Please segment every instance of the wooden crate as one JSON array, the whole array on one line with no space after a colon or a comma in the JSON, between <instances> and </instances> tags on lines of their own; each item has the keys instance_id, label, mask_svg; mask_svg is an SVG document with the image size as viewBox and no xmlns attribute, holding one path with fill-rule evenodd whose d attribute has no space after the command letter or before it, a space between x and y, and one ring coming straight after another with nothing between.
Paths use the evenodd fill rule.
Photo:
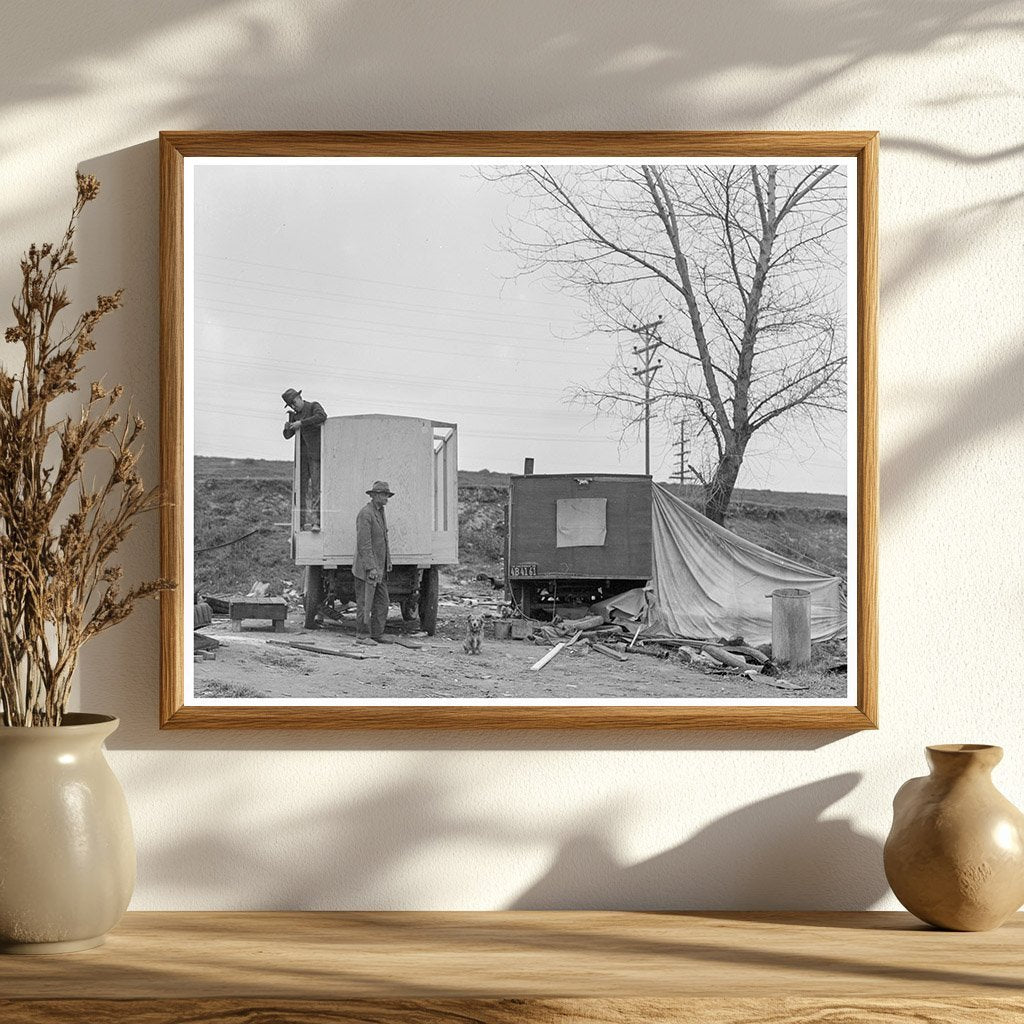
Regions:
<instances>
[{"instance_id":1,"label":"wooden crate","mask_svg":"<svg viewBox=\"0 0 1024 1024\"><path fill-rule=\"evenodd\" d=\"M247 597L238 599L232 599L229 604L229 617L233 621L235 630L240 630L242 621L246 619L272 620L274 631L283 633L287 614L287 605L284 599L279 597Z\"/></svg>"}]
</instances>

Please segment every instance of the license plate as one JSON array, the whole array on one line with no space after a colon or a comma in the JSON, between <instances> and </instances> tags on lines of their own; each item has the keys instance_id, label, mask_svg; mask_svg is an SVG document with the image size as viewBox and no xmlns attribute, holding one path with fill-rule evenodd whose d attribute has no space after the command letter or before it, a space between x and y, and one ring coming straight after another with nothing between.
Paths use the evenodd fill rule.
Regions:
<instances>
[{"instance_id":1,"label":"license plate","mask_svg":"<svg viewBox=\"0 0 1024 1024\"><path fill-rule=\"evenodd\" d=\"M511 566L510 575L512 578L533 577L537 577L537 563L522 563Z\"/></svg>"}]
</instances>

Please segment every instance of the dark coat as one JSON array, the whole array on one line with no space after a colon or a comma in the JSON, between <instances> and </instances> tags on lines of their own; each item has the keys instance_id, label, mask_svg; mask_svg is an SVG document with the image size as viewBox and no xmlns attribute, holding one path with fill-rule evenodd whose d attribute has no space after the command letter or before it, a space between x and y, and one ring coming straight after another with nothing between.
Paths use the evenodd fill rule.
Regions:
<instances>
[{"instance_id":1,"label":"dark coat","mask_svg":"<svg viewBox=\"0 0 1024 1024\"><path fill-rule=\"evenodd\" d=\"M392 568L390 557L387 526L383 508L377 511L371 501L361 508L356 517L356 553L352 571L356 578L365 580L368 570L375 569L379 572L378 579L383 579L385 573Z\"/></svg>"},{"instance_id":2,"label":"dark coat","mask_svg":"<svg viewBox=\"0 0 1024 1024\"><path fill-rule=\"evenodd\" d=\"M319 455L321 432L320 427L327 417L325 410L320 403L307 399L301 415L290 409L288 415L288 423L284 426L283 434L285 438L291 438L295 432L296 426L301 426L301 440L303 448L307 448Z\"/></svg>"}]
</instances>

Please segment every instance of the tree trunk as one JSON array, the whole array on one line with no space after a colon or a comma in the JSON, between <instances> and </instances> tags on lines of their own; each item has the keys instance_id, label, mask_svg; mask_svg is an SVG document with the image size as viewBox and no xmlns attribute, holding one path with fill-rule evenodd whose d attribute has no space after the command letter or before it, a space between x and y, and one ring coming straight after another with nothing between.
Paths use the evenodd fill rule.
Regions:
<instances>
[{"instance_id":1,"label":"tree trunk","mask_svg":"<svg viewBox=\"0 0 1024 1024\"><path fill-rule=\"evenodd\" d=\"M727 453L722 457L706 490L704 515L720 526L724 523L743 458L743 451Z\"/></svg>"}]
</instances>

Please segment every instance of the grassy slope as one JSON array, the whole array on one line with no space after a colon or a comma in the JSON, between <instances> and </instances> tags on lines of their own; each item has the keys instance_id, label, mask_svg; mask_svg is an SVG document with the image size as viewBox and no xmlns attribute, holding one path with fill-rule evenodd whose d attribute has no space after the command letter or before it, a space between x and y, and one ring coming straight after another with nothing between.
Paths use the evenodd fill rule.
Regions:
<instances>
[{"instance_id":1,"label":"grassy slope","mask_svg":"<svg viewBox=\"0 0 1024 1024\"><path fill-rule=\"evenodd\" d=\"M228 546L196 554L196 591L213 593L247 592L254 581L301 584L302 571L291 563L287 526L290 505L291 463L260 460L197 458L195 462L196 489L195 535L197 548L213 547L258 529L256 535ZM734 512L727 524L736 534L795 559L846 574L846 527L844 496L795 494L764 491L737 491ZM460 550L462 573L486 572L501 577L506 475L481 471L460 471ZM685 497L696 505L693 494Z\"/></svg>"},{"instance_id":2,"label":"grassy slope","mask_svg":"<svg viewBox=\"0 0 1024 1024\"><path fill-rule=\"evenodd\" d=\"M255 459L232 459L216 457L197 457L195 461L195 477L230 477L291 480L292 462ZM769 490L737 488L733 495L737 503L768 505L776 507L846 510L846 495L806 492L782 492ZM459 470L460 487L507 487L511 474L483 470ZM687 485L682 497L695 506L700 503L700 491L696 485ZM677 494L679 485L660 482Z\"/></svg>"}]
</instances>

